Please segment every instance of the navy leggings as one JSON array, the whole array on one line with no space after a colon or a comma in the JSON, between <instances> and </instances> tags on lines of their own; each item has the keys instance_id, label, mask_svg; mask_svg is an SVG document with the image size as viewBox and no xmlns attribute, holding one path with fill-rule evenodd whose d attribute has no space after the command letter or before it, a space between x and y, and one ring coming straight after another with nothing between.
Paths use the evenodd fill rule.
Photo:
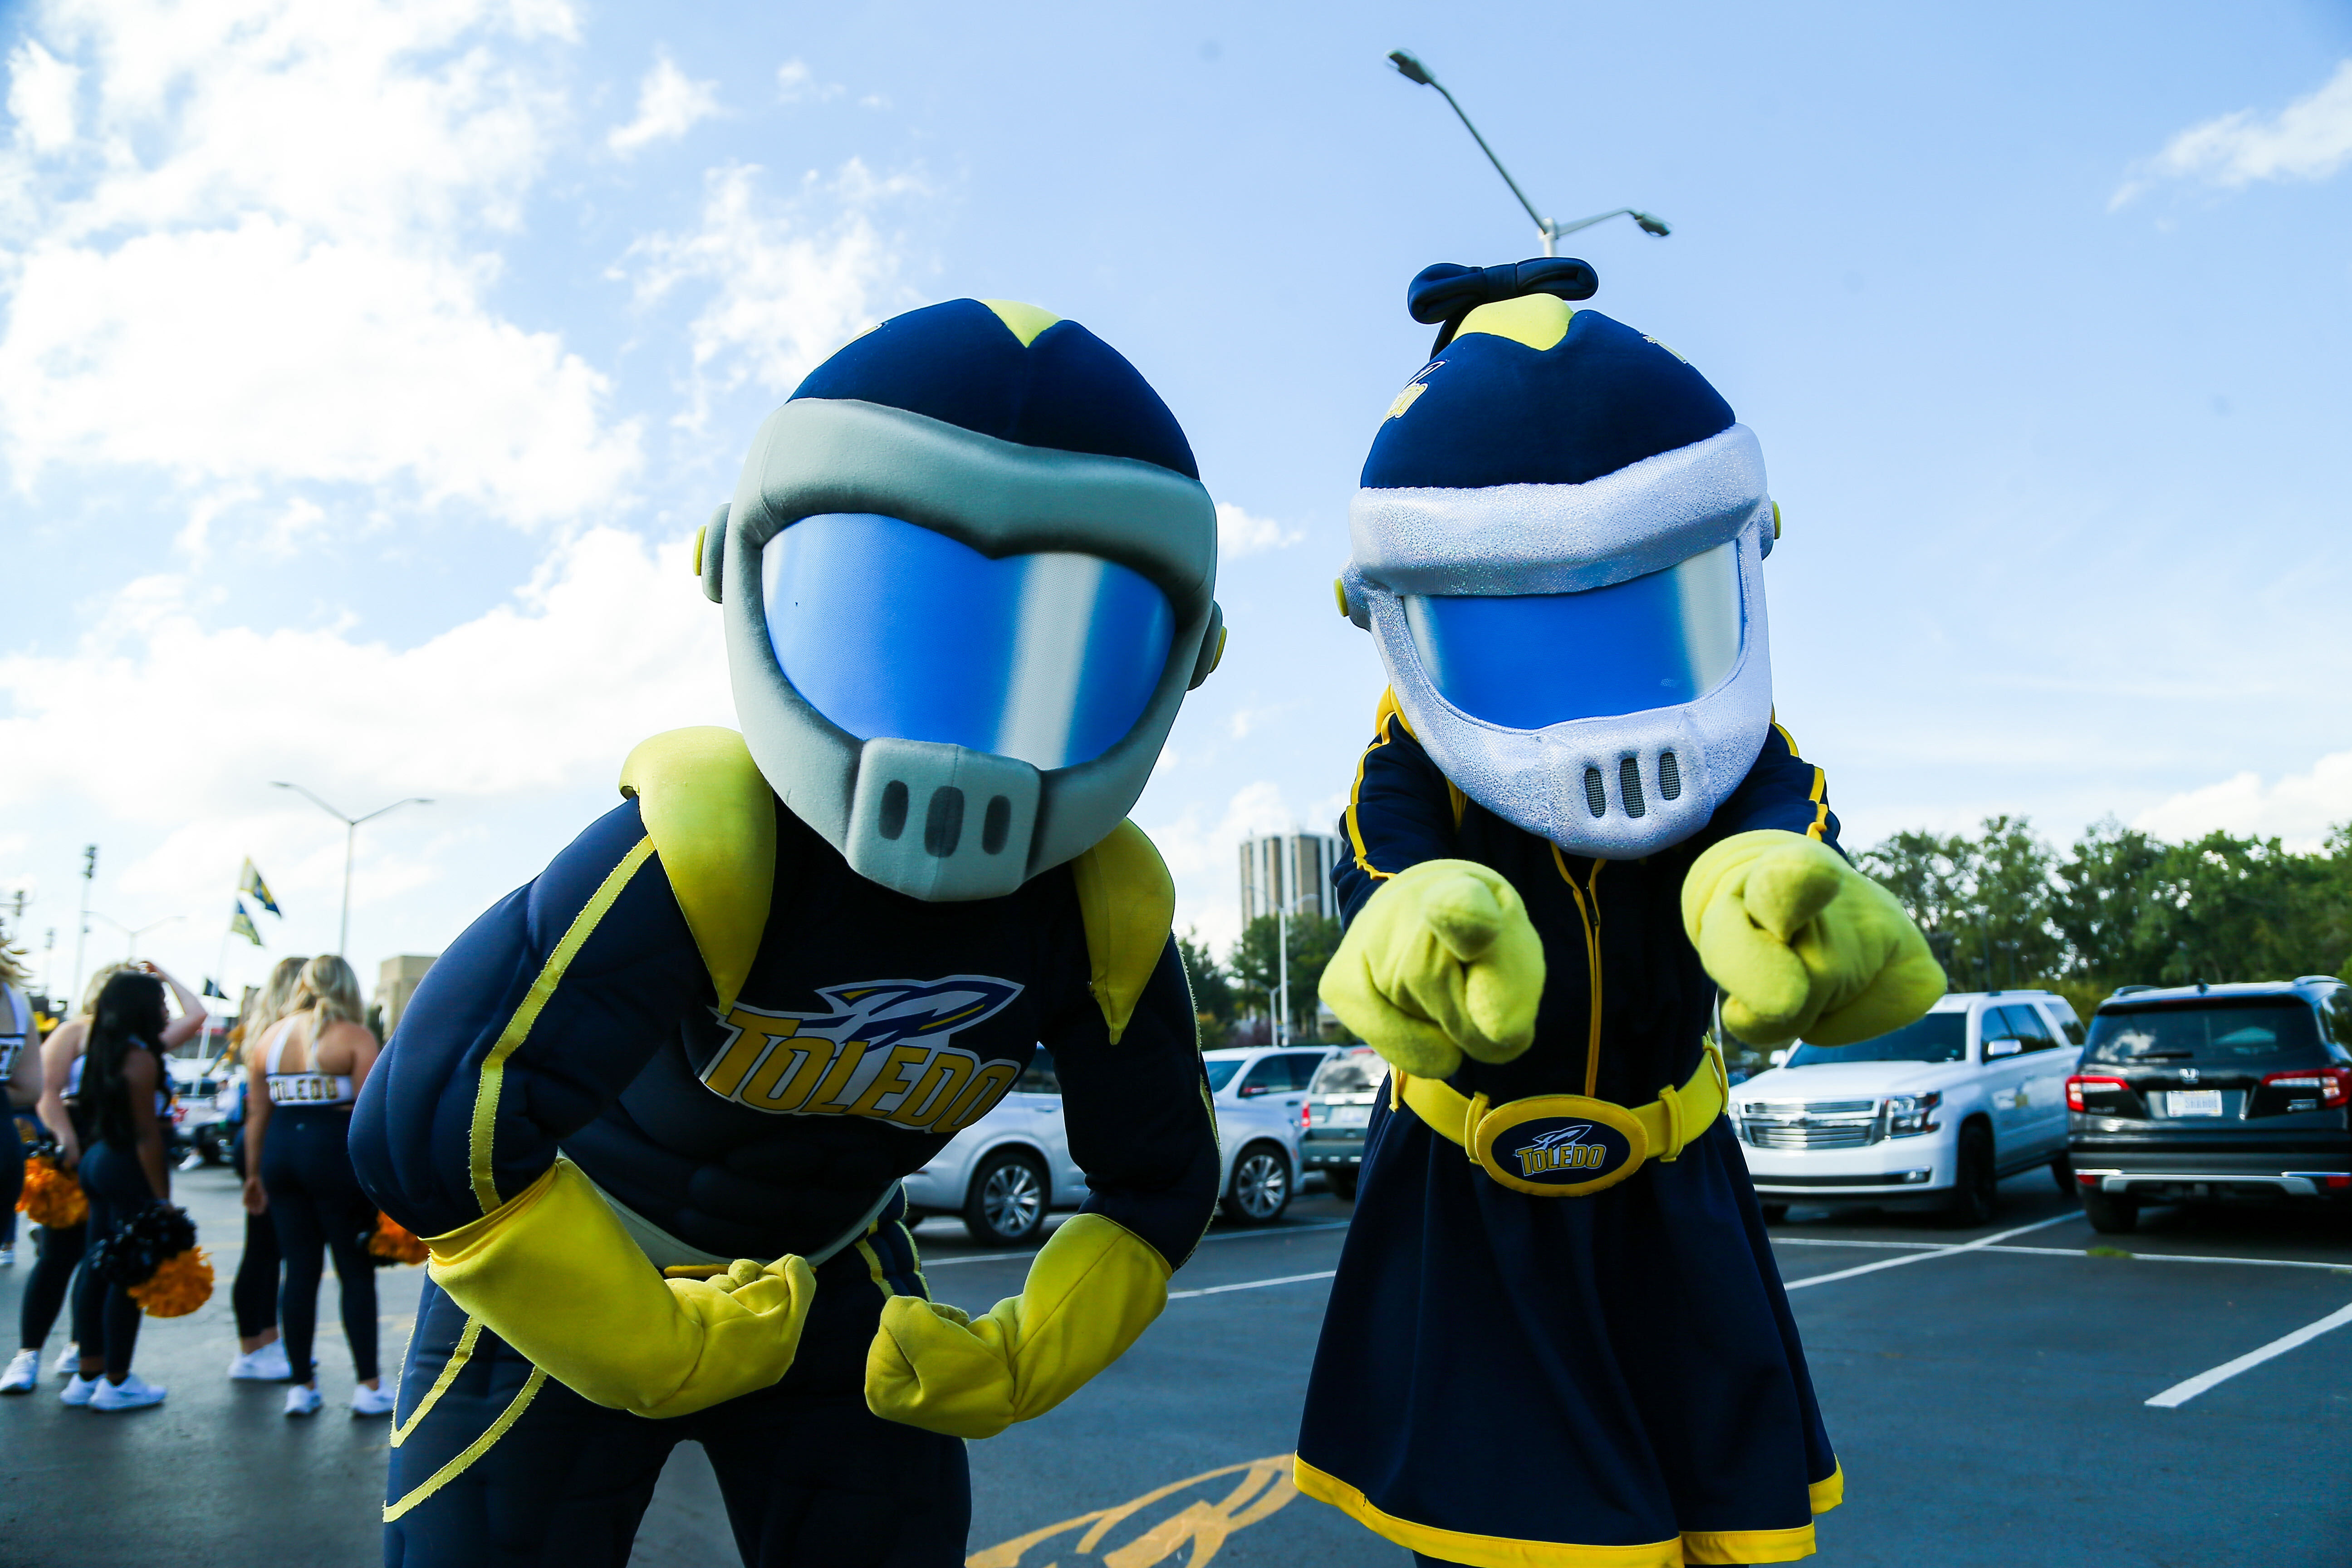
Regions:
<instances>
[{"instance_id":1,"label":"navy leggings","mask_svg":"<svg viewBox=\"0 0 2352 1568\"><path fill-rule=\"evenodd\" d=\"M280 1285L280 1253L275 1222L267 1212L258 1215L246 1215L243 1247L232 1290L232 1301L239 1339L251 1339L277 1327ZM244 1170L244 1131L241 1125L233 1143L233 1169Z\"/></svg>"},{"instance_id":2,"label":"navy leggings","mask_svg":"<svg viewBox=\"0 0 2352 1568\"><path fill-rule=\"evenodd\" d=\"M84 1360L102 1357L107 1379L118 1383L129 1373L142 1313L125 1288L97 1279L89 1269L84 1269L74 1300L76 1334ZM110 1142L100 1142L86 1152L79 1167L80 1181L89 1204L89 1231L92 1237L108 1236L157 1200L135 1151Z\"/></svg>"},{"instance_id":3,"label":"navy leggings","mask_svg":"<svg viewBox=\"0 0 2352 1568\"><path fill-rule=\"evenodd\" d=\"M0 1091L0 1247L13 1247L17 1232L16 1205L22 1192L26 1158L16 1114L6 1111L5 1089Z\"/></svg>"},{"instance_id":4,"label":"navy leggings","mask_svg":"<svg viewBox=\"0 0 2352 1568\"><path fill-rule=\"evenodd\" d=\"M20 1308L20 1348L39 1351L60 1313L78 1267L86 1250L89 1230L86 1223L62 1228L40 1226L37 1259L26 1283Z\"/></svg>"},{"instance_id":5,"label":"navy leggings","mask_svg":"<svg viewBox=\"0 0 2352 1568\"><path fill-rule=\"evenodd\" d=\"M260 1171L285 1268L278 1311L283 1341L295 1381L308 1381L313 1374L318 1293L327 1254L331 1254L340 1288L341 1319L358 1381L378 1377L377 1309L373 1258L364 1245L377 1220L375 1204L361 1190L347 1150L351 1117L347 1107L277 1107L268 1120Z\"/></svg>"}]
</instances>

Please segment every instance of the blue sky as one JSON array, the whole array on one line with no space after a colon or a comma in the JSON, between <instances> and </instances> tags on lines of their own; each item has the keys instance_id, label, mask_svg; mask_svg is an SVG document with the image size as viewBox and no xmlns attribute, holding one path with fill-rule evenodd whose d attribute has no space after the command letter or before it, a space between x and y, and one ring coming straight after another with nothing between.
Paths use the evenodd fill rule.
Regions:
<instances>
[{"instance_id":1,"label":"blue sky","mask_svg":"<svg viewBox=\"0 0 2352 1568\"><path fill-rule=\"evenodd\" d=\"M221 4L64 0L0 10L8 79L0 220L0 888L23 888L37 963L48 929L68 974L79 846L102 846L92 906L132 926L176 915L146 946L188 973L212 973L237 862L252 854L289 910L227 976L333 943L341 829L268 781L298 779L348 810L431 795L362 832L351 955L436 951L605 805L627 746L660 728L730 719L715 616L686 572L684 540L727 492L756 423L818 359L878 316L958 294L1028 299L1097 329L1150 375L1185 424L1224 515L1228 662L1190 703L1139 813L1178 870L1181 921L1230 936L1238 837L1335 815L1381 682L1372 647L1329 607L1356 472L1377 421L1427 346L1401 300L1421 266L1534 255L1530 227L1436 97L1390 72L1384 51L1410 46L1458 93L1541 208L1564 218L1630 203L1675 223L1664 241L1614 222L1574 237L1603 281L1593 305L1675 345L1759 431L1788 531L1767 570L1780 715L1829 775L1852 841L2018 811L2062 836L2106 813L2175 835L2217 825L2307 841L2352 813L2352 640L2341 637L2347 300L2352 300L2352 9L2334 5L1598 6L599 6L551 0Z\"/></svg>"}]
</instances>

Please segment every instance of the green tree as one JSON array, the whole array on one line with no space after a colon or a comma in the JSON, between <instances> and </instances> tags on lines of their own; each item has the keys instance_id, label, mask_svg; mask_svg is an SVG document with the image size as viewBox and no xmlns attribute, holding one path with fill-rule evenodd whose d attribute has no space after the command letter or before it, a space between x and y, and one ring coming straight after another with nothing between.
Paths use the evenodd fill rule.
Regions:
<instances>
[{"instance_id":1,"label":"green tree","mask_svg":"<svg viewBox=\"0 0 2352 1568\"><path fill-rule=\"evenodd\" d=\"M1291 1034L1293 1038L1317 1037L1318 984L1340 939L1340 925L1337 920L1315 914L1300 914L1287 921ZM1236 994L1250 1011L1271 1018L1279 984L1277 917L1270 914L1255 918L1246 924L1228 960Z\"/></svg>"},{"instance_id":2,"label":"green tree","mask_svg":"<svg viewBox=\"0 0 2352 1568\"><path fill-rule=\"evenodd\" d=\"M1192 930L1175 938L1190 982L1201 1043L1204 1048L1222 1041L1237 1016L1237 1000L1232 978Z\"/></svg>"},{"instance_id":3,"label":"green tree","mask_svg":"<svg viewBox=\"0 0 2352 1568\"><path fill-rule=\"evenodd\" d=\"M2029 819L2001 816L1986 819L1979 837L1908 830L1856 855L1858 867L1887 887L1920 927L1952 985L1965 990L2033 985L2057 976L2065 969L2065 945L2053 923L2054 853L2032 830Z\"/></svg>"}]
</instances>

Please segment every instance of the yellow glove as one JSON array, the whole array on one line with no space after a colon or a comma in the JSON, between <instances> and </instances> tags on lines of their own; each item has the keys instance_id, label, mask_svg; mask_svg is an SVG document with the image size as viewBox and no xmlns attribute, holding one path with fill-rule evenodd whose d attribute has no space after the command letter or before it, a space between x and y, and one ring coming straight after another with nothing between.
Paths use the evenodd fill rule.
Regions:
<instances>
[{"instance_id":1,"label":"yellow glove","mask_svg":"<svg viewBox=\"0 0 2352 1568\"><path fill-rule=\"evenodd\" d=\"M663 1279L624 1229L604 1198L571 1162L560 1159L551 1170L495 1212L452 1233L429 1238L431 1277L457 1303L548 1374L594 1404L655 1418L683 1415L775 1384L792 1365L816 1285L812 1271L801 1258L788 1255L766 1266L738 1259L726 1275L710 1280Z\"/></svg>"},{"instance_id":2,"label":"yellow glove","mask_svg":"<svg viewBox=\"0 0 2352 1568\"><path fill-rule=\"evenodd\" d=\"M1412 1076L1444 1079L1459 1068L1464 1052L1485 1062L1507 1062L1531 1045L1546 973L1544 952L1518 892L1497 871L1470 861L1445 859L1420 862L1381 884L1351 922L1320 981L1320 996L1346 1025L1399 1069Z\"/></svg>"},{"instance_id":3,"label":"yellow glove","mask_svg":"<svg viewBox=\"0 0 2352 1568\"><path fill-rule=\"evenodd\" d=\"M1080 1214L1061 1226L1032 1264L1022 1295L1000 1301L987 1315L974 1320L958 1308L909 1296L894 1296L883 1308L879 1330L869 1346L865 1380L866 1404L877 1416L956 1437L984 1438L1054 1408L1122 1354L1165 1307L1170 1268L1155 1249L1121 1226L1099 1215Z\"/></svg>"},{"instance_id":4,"label":"yellow glove","mask_svg":"<svg viewBox=\"0 0 2352 1568\"><path fill-rule=\"evenodd\" d=\"M1946 980L1916 925L1891 894L1822 843L1792 832L1767 829L1738 834L1712 847L1695 862L1683 885L1684 926L1707 972L1727 993L1722 1019L1730 1031L1751 1045L1776 1046L1798 1037L1828 1046L1853 1044L1899 1028L1921 1016L1946 991Z\"/></svg>"}]
</instances>

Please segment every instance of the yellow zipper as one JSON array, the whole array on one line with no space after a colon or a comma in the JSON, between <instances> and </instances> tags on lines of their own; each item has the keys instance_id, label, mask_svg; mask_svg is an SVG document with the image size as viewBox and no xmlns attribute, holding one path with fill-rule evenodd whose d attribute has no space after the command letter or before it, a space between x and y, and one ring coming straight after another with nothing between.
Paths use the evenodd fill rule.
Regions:
<instances>
[{"instance_id":1,"label":"yellow zipper","mask_svg":"<svg viewBox=\"0 0 2352 1568\"><path fill-rule=\"evenodd\" d=\"M1591 1001L1588 1042L1588 1059L1583 1093L1588 1099L1596 1093L1601 1028L1602 984L1597 879L1604 862L1595 858L1589 880L1581 889L1565 864L1561 850L1555 843L1549 847L1555 865L1576 901L1585 942Z\"/></svg>"}]
</instances>

